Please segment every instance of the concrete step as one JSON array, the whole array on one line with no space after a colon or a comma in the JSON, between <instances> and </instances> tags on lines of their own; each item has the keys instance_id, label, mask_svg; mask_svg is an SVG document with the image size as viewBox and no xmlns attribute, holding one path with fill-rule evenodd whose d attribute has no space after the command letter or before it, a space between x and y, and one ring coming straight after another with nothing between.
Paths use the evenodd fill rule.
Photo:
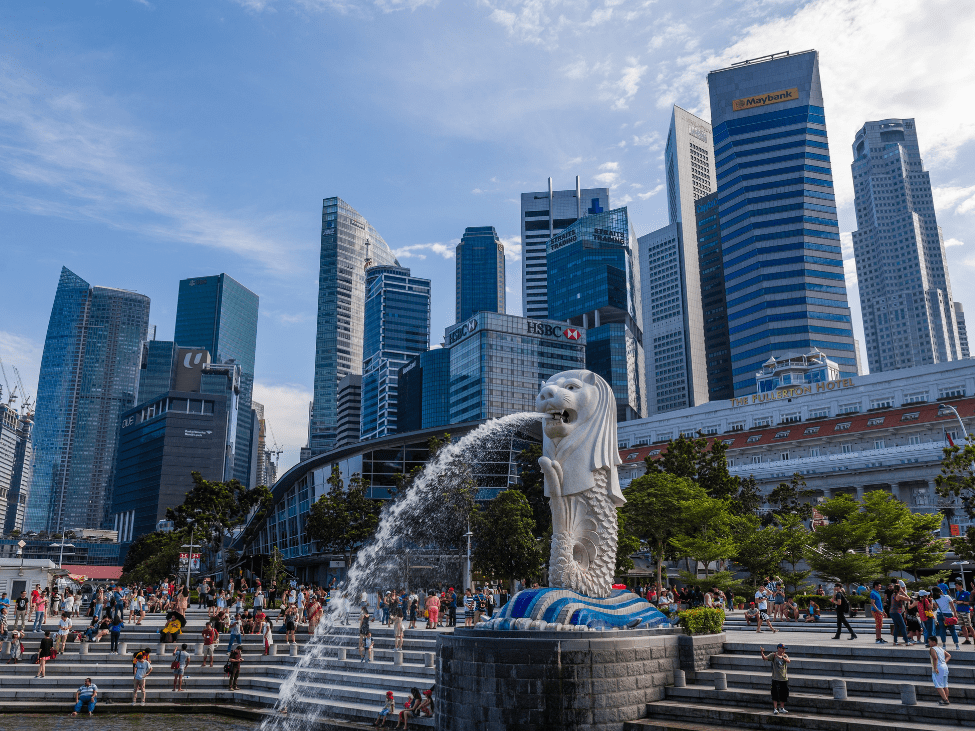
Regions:
<instances>
[{"instance_id":1,"label":"concrete step","mask_svg":"<svg viewBox=\"0 0 975 731\"><path fill-rule=\"evenodd\" d=\"M894 647L889 644L860 646L841 641L834 642L819 642L800 645L794 644L789 647L788 653L794 664L797 658L820 659L832 661L841 661L848 660L862 663L885 664L890 662L901 663L918 663L923 664L928 662L928 650L922 645L915 645L908 647ZM738 656L742 655L760 657L760 647L764 646L768 653L771 647L769 643L734 641L724 643L723 654L714 657ZM975 646L965 646L960 650L949 649L952 658L950 664L953 670L960 666L975 667Z\"/></svg>"},{"instance_id":2,"label":"concrete step","mask_svg":"<svg viewBox=\"0 0 975 731\"><path fill-rule=\"evenodd\" d=\"M975 709L965 705L943 707L928 701L912 706L904 705L898 701L851 695L846 701L836 701L830 695L796 692L791 694L787 706L790 711L803 715L814 715L820 717L834 715L845 719L864 718L883 720L898 727L902 721L920 723L975 727ZM749 708L757 710L770 710L771 700L769 689L755 690L738 688L721 691L698 685L692 685L684 688L668 687L666 691L666 699L684 704L696 711L702 706L729 706L739 710Z\"/></svg>"},{"instance_id":3,"label":"concrete step","mask_svg":"<svg viewBox=\"0 0 975 731\"><path fill-rule=\"evenodd\" d=\"M647 705L650 718L627 722L623 726L624 731L709 731L744 728L788 731L795 729L806 731L889 731L893 728L908 731L943 731L946 725L935 721L905 721L901 719L893 721L845 716L834 716L814 715L792 712L786 715L773 715L770 707L760 710L747 708L737 709L721 705L696 704L688 705L682 702L661 701Z\"/></svg>"}]
</instances>

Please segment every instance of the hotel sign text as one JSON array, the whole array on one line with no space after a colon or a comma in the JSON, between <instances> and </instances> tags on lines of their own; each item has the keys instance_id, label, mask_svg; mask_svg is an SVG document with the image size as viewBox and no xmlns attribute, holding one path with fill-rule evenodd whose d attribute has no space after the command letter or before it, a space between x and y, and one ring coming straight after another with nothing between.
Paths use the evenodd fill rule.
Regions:
<instances>
[{"instance_id":1,"label":"hotel sign text","mask_svg":"<svg viewBox=\"0 0 975 731\"><path fill-rule=\"evenodd\" d=\"M799 385L791 387L778 389L772 392L753 394L749 396L738 397L730 399L732 406L736 407L782 399L789 399L814 393L826 392L853 387L855 383L853 378L846 378L837 380L805 385Z\"/></svg>"}]
</instances>

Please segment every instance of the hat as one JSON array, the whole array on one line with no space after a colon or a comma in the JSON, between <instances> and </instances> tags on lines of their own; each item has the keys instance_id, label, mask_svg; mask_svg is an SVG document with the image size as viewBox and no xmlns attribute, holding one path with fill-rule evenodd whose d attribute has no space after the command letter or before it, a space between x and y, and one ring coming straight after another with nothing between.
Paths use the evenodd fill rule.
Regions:
<instances>
[{"instance_id":1,"label":"hat","mask_svg":"<svg viewBox=\"0 0 975 731\"><path fill-rule=\"evenodd\" d=\"M964 583L962 579L961 578L957 578L954 583L957 585L964 585Z\"/></svg>"},{"instance_id":2,"label":"hat","mask_svg":"<svg viewBox=\"0 0 975 731\"><path fill-rule=\"evenodd\" d=\"M784 644L780 643L777 645L777 649L787 649L787 648Z\"/></svg>"},{"instance_id":3,"label":"hat","mask_svg":"<svg viewBox=\"0 0 975 731\"><path fill-rule=\"evenodd\" d=\"M929 592L925 590L919 590L918 592L918 596L928 596L929 594Z\"/></svg>"},{"instance_id":4,"label":"hat","mask_svg":"<svg viewBox=\"0 0 975 731\"><path fill-rule=\"evenodd\" d=\"M906 588L906 583L902 580L898 580L897 582L898 586L902 588Z\"/></svg>"},{"instance_id":5,"label":"hat","mask_svg":"<svg viewBox=\"0 0 975 731\"><path fill-rule=\"evenodd\" d=\"M750 606L755 606L755 602L750 602Z\"/></svg>"},{"instance_id":6,"label":"hat","mask_svg":"<svg viewBox=\"0 0 975 731\"><path fill-rule=\"evenodd\" d=\"M386 697L388 698L392 698L394 695L393 691L387 691L386 693Z\"/></svg>"},{"instance_id":7,"label":"hat","mask_svg":"<svg viewBox=\"0 0 975 731\"><path fill-rule=\"evenodd\" d=\"M428 689L423 691L423 695L430 696L432 695L432 690Z\"/></svg>"}]
</instances>

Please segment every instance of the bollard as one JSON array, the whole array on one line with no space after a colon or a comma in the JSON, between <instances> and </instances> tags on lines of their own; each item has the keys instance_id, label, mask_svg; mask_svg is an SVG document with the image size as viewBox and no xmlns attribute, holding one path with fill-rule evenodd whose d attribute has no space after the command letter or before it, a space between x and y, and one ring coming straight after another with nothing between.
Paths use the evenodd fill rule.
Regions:
<instances>
[{"instance_id":1,"label":"bollard","mask_svg":"<svg viewBox=\"0 0 975 731\"><path fill-rule=\"evenodd\" d=\"M299 653L298 652L298 646L297 644L293 644L289 646L290 650L289 655L292 657L297 657Z\"/></svg>"},{"instance_id":2,"label":"bollard","mask_svg":"<svg viewBox=\"0 0 975 731\"><path fill-rule=\"evenodd\" d=\"M340 661L347 661L347 647L338 647L337 650L338 655L337 658Z\"/></svg>"},{"instance_id":3,"label":"bollard","mask_svg":"<svg viewBox=\"0 0 975 731\"><path fill-rule=\"evenodd\" d=\"M81 643L80 655L85 656L89 654L89 650L90 642Z\"/></svg>"},{"instance_id":4,"label":"bollard","mask_svg":"<svg viewBox=\"0 0 975 731\"><path fill-rule=\"evenodd\" d=\"M399 665L399 666L403 665L404 654L402 650L394 650L394 665Z\"/></svg>"},{"instance_id":5,"label":"bollard","mask_svg":"<svg viewBox=\"0 0 975 731\"><path fill-rule=\"evenodd\" d=\"M715 690L727 690L727 682L726 673L717 671L713 673L714 686Z\"/></svg>"},{"instance_id":6,"label":"bollard","mask_svg":"<svg viewBox=\"0 0 975 731\"><path fill-rule=\"evenodd\" d=\"M674 673L674 687L681 688L686 687L686 676L685 671L680 669L676 669Z\"/></svg>"},{"instance_id":7,"label":"bollard","mask_svg":"<svg viewBox=\"0 0 975 731\"><path fill-rule=\"evenodd\" d=\"M167 650L166 643L159 643L157 650L157 654L160 658L165 656L167 654Z\"/></svg>"},{"instance_id":8,"label":"bollard","mask_svg":"<svg viewBox=\"0 0 975 731\"><path fill-rule=\"evenodd\" d=\"M194 655L198 655L202 654L202 643L194 643L190 648L190 654Z\"/></svg>"},{"instance_id":9,"label":"bollard","mask_svg":"<svg viewBox=\"0 0 975 731\"><path fill-rule=\"evenodd\" d=\"M431 667L431 668L435 666L435 653L424 653L425 659L425 667Z\"/></svg>"},{"instance_id":10,"label":"bollard","mask_svg":"<svg viewBox=\"0 0 975 731\"><path fill-rule=\"evenodd\" d=\"M129 643L125 642L120 642L118 646L119 648L119 653L123 655L127 654L128 652L127 648Z\"/></svg>"},{"instance_id":11,"label":"bollard","mask_svg":"<svg viewBox=\"0 0 975 731\"><path fill-rule=\"evenodd\" d=\"M847 690L846 681L842 679L833 679L831 682L834 700L847 700Z\"/></svg>"},{"instance_id":12,"label":"bollard","mask_svg":"<svg viewBox=\"0 0 975 731\"><path fill-rule=\"evenodd\" d=\"M914 684L902 684L900 687L901 700L903 705L917 705L916 690Z\"/></svg>"}]
</instances>

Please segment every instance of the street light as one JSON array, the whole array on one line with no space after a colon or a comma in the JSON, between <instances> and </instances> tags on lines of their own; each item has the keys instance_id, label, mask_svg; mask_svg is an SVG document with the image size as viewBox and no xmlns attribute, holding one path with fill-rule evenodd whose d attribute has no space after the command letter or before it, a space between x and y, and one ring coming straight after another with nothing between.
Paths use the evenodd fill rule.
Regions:
<instances>
[{"instance_id":1,"label":"street light","mask_svg":"<svg viewBox=\"0 0 975 731\"><path fill-rule=\"evenodd\" d=\"M464 582L464 586L465 590L471 588L471 539L473 534L470 528L470 523L468 518L467 531L463 536L467 539L467 549Z\"/></svg>"},{"instance_id":2,"label":"street light","mask_svg":"<svg viewBox=\"0 0 975 731\"><path fill-rule=\"evenodd\" d=\"M956 565L960 567L961 576L962 580L963 588L967 587L965 580L964 566L969 564L969 561L965 560L960 560L962 561L953 562L952 565Z\"/></svg>"},{"instance_id":3,"label":"street light","mask_svg":"<svg viewBox=\"0 0 975 731\"><path fill-rule=\"evenodd\" d=\"M193 556L193 535L195 527L195 520L189 520L188 523L191 529L188 558L187 563L186 586L187 593L189 593L190 587L190 578ZM187 547L185 544L181 547Z\"/></svg>"},{"instance_id":4,"label":"street light","mask_svg":"<svg viewBox=\"0 0 975 731\"><path fill-rule=\"evenodd\" d=\"M64 551L64 547L74 548L75 546L69 543L65 543L63 537L62 538L60 543L54 543L50 544L50 547L54 547L59 546L60 548L58 566L59 570L62 566Z\"/></svg>"},{"instance_id":5,"label":"street light","mask_svg":"<svg viewBox=\"0 0 975 731\"><path fill-rule=\"evenodd\" d=\"M18 553L21 557L21 564L18 576L24 576L24 549L27 545L25 541L21 539L17 544L18 548Z\"/></svg>"}]
</instances>

